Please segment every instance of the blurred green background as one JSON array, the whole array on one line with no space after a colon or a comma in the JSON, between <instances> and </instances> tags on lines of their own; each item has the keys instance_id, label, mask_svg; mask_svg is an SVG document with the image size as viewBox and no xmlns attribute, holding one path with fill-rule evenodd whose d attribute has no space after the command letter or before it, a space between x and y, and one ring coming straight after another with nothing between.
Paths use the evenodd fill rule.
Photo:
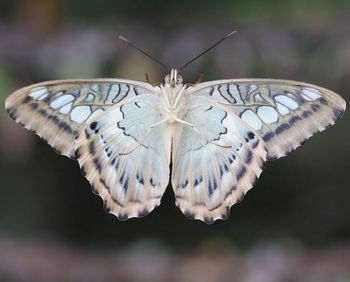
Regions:
<instances>
[{"instance_id":1,"label":"blurred green background","mask_svg":"<svg viewBox=\"0 0 350 282\"><path fill-rule=\"evenodd\" d=\"M81 176L77 163L54 153L46 143L11 120L1 106L0 114L0 281L233 281L234 277L241 281L350 281L350 163L350 118L348 113L334 126L315 136L289 156L274 162L268 163L257 184L246 196L242 203L232 207L230 220L216 222L212 225L186 219L175 205L173 193L169 185L160 207L144 218L121 222L103 211L101 199L91 192L88 182ZM162 81L165 74L161 68L116 38L120 33L168 65L178 67L230 31L237 29L238 33L186 69L184 73L185 81L194 82L202 72L206 80L245 77L282 78L310 82L333 90L349 101L350 83L350 1L344 0L303 1L299 0L182 1L140 0L129 1L103 0L98 1L22 0L13 1L1 0L0 5L0 101L2 105L8 95L21 86L50 79L73 78L115 77L143 80L146 72L156 81Z\"/></svg>"}]
</instances>

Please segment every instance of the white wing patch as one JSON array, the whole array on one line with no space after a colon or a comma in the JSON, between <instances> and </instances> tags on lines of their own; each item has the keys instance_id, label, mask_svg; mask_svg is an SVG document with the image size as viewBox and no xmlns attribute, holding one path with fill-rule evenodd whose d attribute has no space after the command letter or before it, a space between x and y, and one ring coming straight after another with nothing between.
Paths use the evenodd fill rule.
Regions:
<instances>
[{"instance_id":1,"label":"white wing patch","mask_svg":"<svg viewBox=\"0 0 350 282\"><path fill-rule=\"evenodd\" d=\"M53 102L50 103L50 107L54 109L59 109L63 107L71 102L72 102L76 99L75 98L74 96L69 94L65 95L61 95L64 93L62 91L56 94L58 97L51 101Z\"/></svg>"},{"instance_id":2,"label":"white wing patch","mask_svg":"<svg viewBox=\"0 0 350 282\"><path fill-rule=\"evenodd\" d=\"M260 130L262 127L262 122L260 118L258 117L256 113L251 110L247 109L249 110L245 110L241 115L241 118L249 125L255 130Z\"/></svg>"},{"instance_id":3,"label":"white wing patch","mask_svg":"<svg viewBox=\"0 0 350 282\"><path fill-rule=\"evenodd\" d=\"M82 123L90 116L92 111L91 110L90 106L77 106L71 111L70 115L70 119L74 122L78 123Z\"/></svg>"},{"instance_id":4,"label":"white wing patch","mask_svg":"<svg viewBox=\"0 0 350 282\"><path fill-rule=\"evenodd\" d=\"M32 89L28 95L34 99L41 100L41 97L45 97L46 96L48 91L46 87L37 87L33 89Z\"/></svg>"},{"instance_id":5,"label":"white wing patch","mask_svg":"<svg viewBox=\"0 0 350 282\"><path fill-rule=\"evenodd\" d=\"M72 102L70 103L69 103L63 106L59 109L59 113L67 115L65 114L68 114L70 112L73 104L73 102Z\"/></svg>"},{"instance_id":6,"label":"white wing patch","mask_svg":"<svg viewBox=\"0 0 350 282\"><path fill-rule=\"evenodd\" d=\"M279 116L277 112L273 107L269 106L262 106L258 108L257 113L261 120L265 123L269 124L274 123L278 121L278 116Z\"/></svg>"},{"instance_id":7,"label":"white wing patch","mask_svg":"<svg viewBox=\"0 0 350 282\"><path fill-rule=\"evenodd\" d=\"M322 97L321 93L316 89L314 88L306 87L308 88L303 88L302 91L305 95L304 96L306 95L307 96L312 100L316 100Z\"/></svg>"},{"instance_id":8,"label":"white wing patch","mask_svg":"<svg viewBox=\"0 0 350 282\"><path fill-rule=\"evenodd\" d=\"M277 109L278 111L281 115L285 115L289 114L290 111L289 110L287 107L280 103L276 102Z\"/></svg>"},{"instance_id":9,"label":"white wing patch","mask_svg":"<svg viewBox=\"0 0 350 282\"><path fill-rule=\"evenodd\" d=\"M275 101L281 103L279 104L283 105L288 108L292 110L296 110L299 106L299 104L294 100L288 96L282 95L276 95L274 98Z\"/></svg>"}]
</instances>

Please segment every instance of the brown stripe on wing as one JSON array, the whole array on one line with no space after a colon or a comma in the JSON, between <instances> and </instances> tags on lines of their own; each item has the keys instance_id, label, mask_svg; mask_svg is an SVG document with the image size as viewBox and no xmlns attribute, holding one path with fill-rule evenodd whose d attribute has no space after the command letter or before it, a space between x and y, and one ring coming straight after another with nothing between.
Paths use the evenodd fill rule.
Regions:
<instances>
[{"instance_id":1,"label":"brown stripe on wing","mask_svg":"<svg viewBox=\"0 0 350 282\"><path fill-rule=\"evenodd\" d=\"M70 122L67 116L61 115L49 107L47 103L33 99L29 96L17 96L12 95L6 100L5 107L10 116L18 123L22 125L26 128L34 132L38 135L53 147L57 153L67 156L70 158L75 159L74 148L74 138L78 124L74 124Z\"/></svg>"}]
</instances>

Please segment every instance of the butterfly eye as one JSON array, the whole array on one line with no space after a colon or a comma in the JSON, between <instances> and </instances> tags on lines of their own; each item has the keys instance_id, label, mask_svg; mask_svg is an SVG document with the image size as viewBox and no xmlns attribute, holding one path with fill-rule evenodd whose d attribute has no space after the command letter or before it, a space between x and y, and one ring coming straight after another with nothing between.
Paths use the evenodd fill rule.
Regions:
<instances>
[{"instance_id":1,"label":"butterfly eye","mask_svg":"<svg viewBox=\"0 0 350 282\"><path fill-rule=\"evenodd\" d=\"M167 74L165 77L165 82L166 84L170 84L170 74Z\"/></svg>"},{"instance_id":2,"label":"butterfly eye","mask_svg":"<svg viewBox=\"0 0 350 282\"><path fill-rule=\"evenodd\" d=\"M177 78L177 84L182 84L183 82L183 77L180 75L178 75Z\"/></svg>"}]
</instances>

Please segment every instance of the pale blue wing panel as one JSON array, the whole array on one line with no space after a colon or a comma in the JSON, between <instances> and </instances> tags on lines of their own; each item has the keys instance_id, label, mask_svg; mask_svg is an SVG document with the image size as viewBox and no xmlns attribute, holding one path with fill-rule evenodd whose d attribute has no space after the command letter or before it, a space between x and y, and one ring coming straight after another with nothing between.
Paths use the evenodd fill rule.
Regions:
<instances>
[{"instance_id":1,"label":"pale blue wing panel","mask_svg":"<svg viewBox=\"0 0 350 282\"><path fill-rule=\"evenodd\" d=\"M214 220L227 218L231 206L242 199L244 195L252 186L261 172L266 156L265 144L256 134L237 117L228 112L220 106L209 103L206 99L190 98L188 111L180 118L189 124L177 123L173 146L173 160L172 183L176 198L176 203L185 215L189 217L202 220L211 224Z\"/></svg>"},{"instance_id":2,"label":"pale blue wing panel","mask_svg":"<svg viewBox=\"0 0 350 282\"><path fill-rule=\"evenodd\" d=\"M106 210L123 220L133 217L140 217L146 215L159 205L162 196L169 182L169 171L171 138L169 127L162 123L152 129L152 125L161 122L165 117L158 110L159 98L149 95L144 95L142 100L115 106L104 114L87 124L86 128L80 131L76 143L77 157L82 170L93 187L96 193L100 195L104 201Z\"/></svg>"}]
</instances>

